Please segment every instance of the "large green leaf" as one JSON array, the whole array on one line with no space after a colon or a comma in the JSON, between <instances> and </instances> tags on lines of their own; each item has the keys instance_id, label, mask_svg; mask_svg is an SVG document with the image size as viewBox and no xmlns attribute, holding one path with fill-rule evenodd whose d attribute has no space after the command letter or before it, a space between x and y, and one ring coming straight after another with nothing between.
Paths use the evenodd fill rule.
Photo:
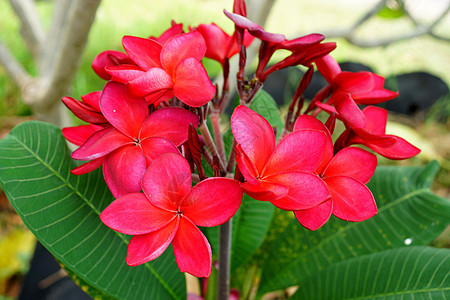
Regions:
<instances>
[{"instance_id":1,"label":"large green leaf","mask_svg":"<svg viewBox=\"0 0 450 300\"><path fill-rule=\"evenodd\" d=\"M0 141L0 184L17 212L28 227L49 251L68 268L86 283L107 295L122 299L186 299L184 275L177 268L172 251L168 249L163 255L154 261L137 267L128 267L125 262L128 237L117 233L103 225L99 218L99 214L113 199L103 180L102 174L98 170L82 176L75 176L69 172L74 166L69 154L65 141L59 129L53 125L37 122L26 122L14 128L8 136Z\"/></svg>"},{"instance_id":2,"label":"large green leaf","mask_svg":"<svg viewBox=\"0 0 450 300\"><path fill-rule=\"evenodd\" d=\"M419 246L417 247L405 247L357 257L332 266L322 271L301 283L298 290L291 299L313 300L320 299L445 299L450 297L450 250Z\"/></svg>"},{"instance_id":3,"label":"large green leaf","mask_svg":"<svg viewBox=\"0 0 450 300\"><path fill-rule=\"evenodd\" d=\"M266 258L262 263L263 273L261 278L260 293L277 290L296 285L304 279L335 263L361 255L382 250L410 245L425 245L437 237L449 223L450 207L449 201L432 194L429 188L433 178L439 167L436 161L425 167L378 167L369 185L378 204L378 214L370 219L360 223L345 222L333 217L327 224L317 231L312 232L303 228L290 213L277 214L278 225L270 227L276 231L265 245Z\"/></svg>"}]
</instances>

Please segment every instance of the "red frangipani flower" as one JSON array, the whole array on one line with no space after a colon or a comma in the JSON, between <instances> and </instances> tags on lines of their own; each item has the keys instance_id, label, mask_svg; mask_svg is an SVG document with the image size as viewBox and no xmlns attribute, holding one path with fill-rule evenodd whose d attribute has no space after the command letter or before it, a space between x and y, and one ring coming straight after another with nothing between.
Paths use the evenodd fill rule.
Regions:
<instances>
[{"instance_id":1,"label":"red frangipani flower","mask_svg":"<svg viewBox=\"0 0 450 300\"><path fill-rule=\"evenodd\" d=\"M160 156L150 165L143 178L142 185L143 193L130 193L116 200L103 211L100 216L102 222L112 229L125 234L134 235L130 241L128 247L126 260L128 265L133 266L139 265L159 257L166 249L172 243L176 261L181 272L185 272L198 277L209 277L212 263L211 248L206 238L197 226L204 226L208 227L220 225L228 220L237 212L242 200L242 191L238 181L227 178L208 178L195 185L192 189L191 171L188 163L182 156L177 154L167 153Z\"/></svg>"},{"instance_id":2,"label":"red frangipani flower","mask_svg":"<svg viewBox=\"0 0 450 300\"><path fill-rule=\"evenodd\" d=\"M123 65L107 67L106 71L112 76L112 80L121 82L126 84L130 93L137 97L145 97L148 103L153 103L157 106L161 102L174 96L189 106L196 107L202 106L212 99L215 93L215 87L211 82L206 71L200 61L206 52L206 44L201 34L197 31L176 35L167 40L163 46L154 40L150 39L128 36L123 37L122 41L124 49L136 65Z\"/></svg>"},{"instance_id":3,"label":"red frangipani flower","mask_svg":"<svg viewBox=\"0 0 450 300\"><path fill-rule=\"evenodd\" d=\"M126 88L123 84L111 81L106 84L100 99L100 106L103 114L108 121L112 125L96 132L78 149L72 153L72 158L79 160L94 160L104 157L103 172L106 183L115 197L121 196L127 193L140 191L142 177L147 167L155 157L166 152L179 153L176 147L187 141L189 124L198 125L199 120L198 116L187 110L180 108L166 108L158 110L149 115L147 102L142 98L132 98L128 96Z\"/></svg>"},{"instance_id":4,"label":"red frangipani flower","mask_svg":"<svg viewBox=\"0 0 450 300\"><path fill-rule=\"evenodd\" d=\"M373 195L365 185L371 178L375 170L377 164L377 160L376 156L362 149L353 147L343 149L333 156L333 147L330 133L323 123L311 116L307 115L302 115L297 120L294 126L294 131L311 130L311 129L323 131L327 136L327 140L324 159L317 172L327 186L331 194L331 198L311 208L294 212L297 219L303 226L310 230L315 230L324 225L332 214L341 219L354 222L366 220L377 213L377 208Z\"/></svg>"},{"instance_id":5,"label":"red frangipani flower","mask_svg":"<svg viewBox=\"0 0 450 300\"><path fill-rule=\"evenodd\" d=\"M302 64L308 66L317 59L327 54L336 48L336 43L320 43L325 37L320 34L313 34L289 40L282 34L271 33L266 31L259 25L239 14L225 11L223 12L235 23L236 27L242 30L246 30L255 37L261 40L261 46L259 52L259 60L255 76L260 82L264 82L268 76L275 71L291 66ZM292 51L291 55L271 67L266 69L269 62L275 51L282 49Z\"/></svg>"},{"instance_id":6,"label":"red frangipani flower","mask_svg":"<svg viewBox=\"0 0 450 300\"><path fill-rule=\"evenodd\" d=\"M305 130L294 132L288 135L275 147L275 136L270 124L260 115L245 106L240 105L235 110L231 118L231 128L237 143L236 148L236 161L240 171L246 180L242 185L243 191L256 200L269 201L279 208L286 210L297 210L311 208L321 203L330 197L327 187L317 175L313 174L321 163L324 155L326 136L323 132L316 130Z\"/></svg>"},{"instance_id":7,"label":"red frangipani flower","mask_svg":"<svg viewBox=\"0 0 450 300\"><path fill-rule=\"evenodd\" d=\"M329 54L325 56L315 60L316 65L318 69L330 85L329 91L331 95L326 104L335 106L340 115L353 127L358 128L364 128L366 120L360 109L358 108L357 104L367 105L376 104L393 99L398 96L398 92L391 91L384 88L384 78L376 74L369 72L351 72L341 71L340 66Z\"/></svg>"}]
</instances>

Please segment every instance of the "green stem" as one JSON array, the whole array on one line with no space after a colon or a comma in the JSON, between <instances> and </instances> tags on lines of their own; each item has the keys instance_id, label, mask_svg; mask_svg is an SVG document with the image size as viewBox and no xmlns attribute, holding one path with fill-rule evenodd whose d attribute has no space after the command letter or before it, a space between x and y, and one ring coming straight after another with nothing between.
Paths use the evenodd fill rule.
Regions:
<instances>
[{"instance_id":1,"label":"green stem","mask_svg":"<svg viewBox=\"0 0 450 300\"><path fill-rule=\"evenodd\" d=\"M228 300L230 291L230 265L231 245L232 223L232 219L231 219L220 226L219 239L219 258L218 281L218 300Z\"/></svg>"}]
</instances>

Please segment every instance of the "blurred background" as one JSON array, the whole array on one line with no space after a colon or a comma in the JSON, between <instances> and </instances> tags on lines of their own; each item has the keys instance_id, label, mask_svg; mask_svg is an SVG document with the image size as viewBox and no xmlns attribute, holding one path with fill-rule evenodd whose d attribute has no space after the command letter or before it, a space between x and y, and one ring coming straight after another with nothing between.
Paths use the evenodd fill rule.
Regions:
<instances>
[{"instance_id":1,"label":"blurred background","mask_svg":"<svg viewBox=\"0 0 450 300\"><path fill-rule=\"evenodd\" d=\"M321 33L327 35L329 41L336 41L338 45L332 56L343 64L343 68L354 71L370 70L386 78L386 88L400 91L400 97L384 105L391 111L387 132L403 137L423 150L418 157L407 161L391 162L382 159L380 163L415 164L424 164L431 160L438 160L442 168L438 174L433 187L435 193L450 200L450 67L450 0L407 0L403 1L355 0L317 0L313 1L297 0L253 0L248 3L249 17L253 16L267 31L285 34L289 39L312 33ZM194 27L202 23L216 23L229 33L233 31L234 25L223 13L223 9L232 10L232 0L177 0L155 1L138 0L132 1L110 0L100 2L84 51L80 52L81 60L78 69L67 62L67 72L72 74L73 80L69 82L65 95L78 99L89 92L102 89L105 82L91 70L92 59L102 51L112 49L122 51L121 39L125 34L143 37L159 35L170 26L171 20ZM0 299L14 299L18 296L24 276L29 268L35 245L35 239L26 229L0 190ZM10 54L26 73L35 78L41 75L41 69L21 34L22 22L11 4L30 1L0 0L0 60ZM7 135L11 128L25 120L36 119L35 108L24 100L24 88L0 63L0 139ZM281 105L287 104L303 70L297 69L269 76L267 88ZM55 1L36 1L34 6L38 13L38 19L45 31L50 31L55 8ZM211 77L220 72L219 64L206 60L205 65ZM435 246L450 247L449 230L435 242ZM315 83L321 85L320 76L314 76Z\"/></svg>"}]
</instances>

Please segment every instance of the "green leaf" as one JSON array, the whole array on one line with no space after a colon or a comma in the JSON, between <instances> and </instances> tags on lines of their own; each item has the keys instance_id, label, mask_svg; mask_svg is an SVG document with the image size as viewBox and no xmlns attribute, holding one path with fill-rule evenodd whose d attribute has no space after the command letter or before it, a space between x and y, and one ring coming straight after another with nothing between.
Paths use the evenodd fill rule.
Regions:
<instances>
[{"instance_id":1,"label":"green leaf","mask_svg":"<svg viewBox=\"0 0 450 300\"><path fill-rule=\"evenodd\" d=\"M284 129L284 124L280 116L278 106L272 96L265 91L261 89L257 93L251 103L250 108L261 115L270 123L272 127L277 128L277 136L281 134L283 127Z\"/></svg>"},{"instance_id":2,"label":"green leaf","mask_svg":"<svg viewBox=\"0 0 450 300\"><path fill-rule=\"evenodd\" d=\"M265 244L265 258L262 266L263 270L260 293L287 288L320 271L331 265L347 259L373 252L409 245L426 245L438 236L446 227L449 223L450 205L449 201L432 194L429 188L433 178L439 166L434 162L425 167L378 167L368 187L372 190L378 206L378 214L370 219L359 223L346 222L333 217L319 230L312 232L305 229L297 222L292 213L282 213L276 219L281 226L271 225L271 229L279 230L269 244Z\"/></svg>"},{"instance_id":3,"label":"green leaf","mask_svg":"<svg viewBox=\"0 0 450 300\"><path fill-rule=\"evenodd\" d=\"M394 7L390 7L386 5L384 7L378 11L377 15L382 18L387 19L397 19L402 17L406 15L405 9L400 5L398 5Z\"/></svg>"},{"instance_id":4,"label":"green leaf","mask_svg":"<svg viewBox=\"0 0 450 300\"><path fill-rule=\"evenodd\" d=\"M302 282L298 290L290 299L294 300L299 299L406 299L445 299L450 296L450 250L427 247L404 247L398 249L388 250L351 259L341 263L334 265Z\"/></svg>"},{"instance_id":5,"label":"green leaf","mask_svg":"<svg viewBox=\"0 0 450 300\"><path fill-rule=\"evenodd\" d=\"M125 261L128 238L106 227L99 219L99 214L113 199L103 180L100 170L81 176L72 175L69 171L75 166L71 158L64 139L59 129L52 125L39 122L26 122L14 128L8 136L0 141L0 183L12 205L30 230L53 255L87 284L114 298L127 299L186 299L184 275L177 268L173 254L170 249L154 261L137 267L128 267Z\"/></svg>"}]
</instances>

